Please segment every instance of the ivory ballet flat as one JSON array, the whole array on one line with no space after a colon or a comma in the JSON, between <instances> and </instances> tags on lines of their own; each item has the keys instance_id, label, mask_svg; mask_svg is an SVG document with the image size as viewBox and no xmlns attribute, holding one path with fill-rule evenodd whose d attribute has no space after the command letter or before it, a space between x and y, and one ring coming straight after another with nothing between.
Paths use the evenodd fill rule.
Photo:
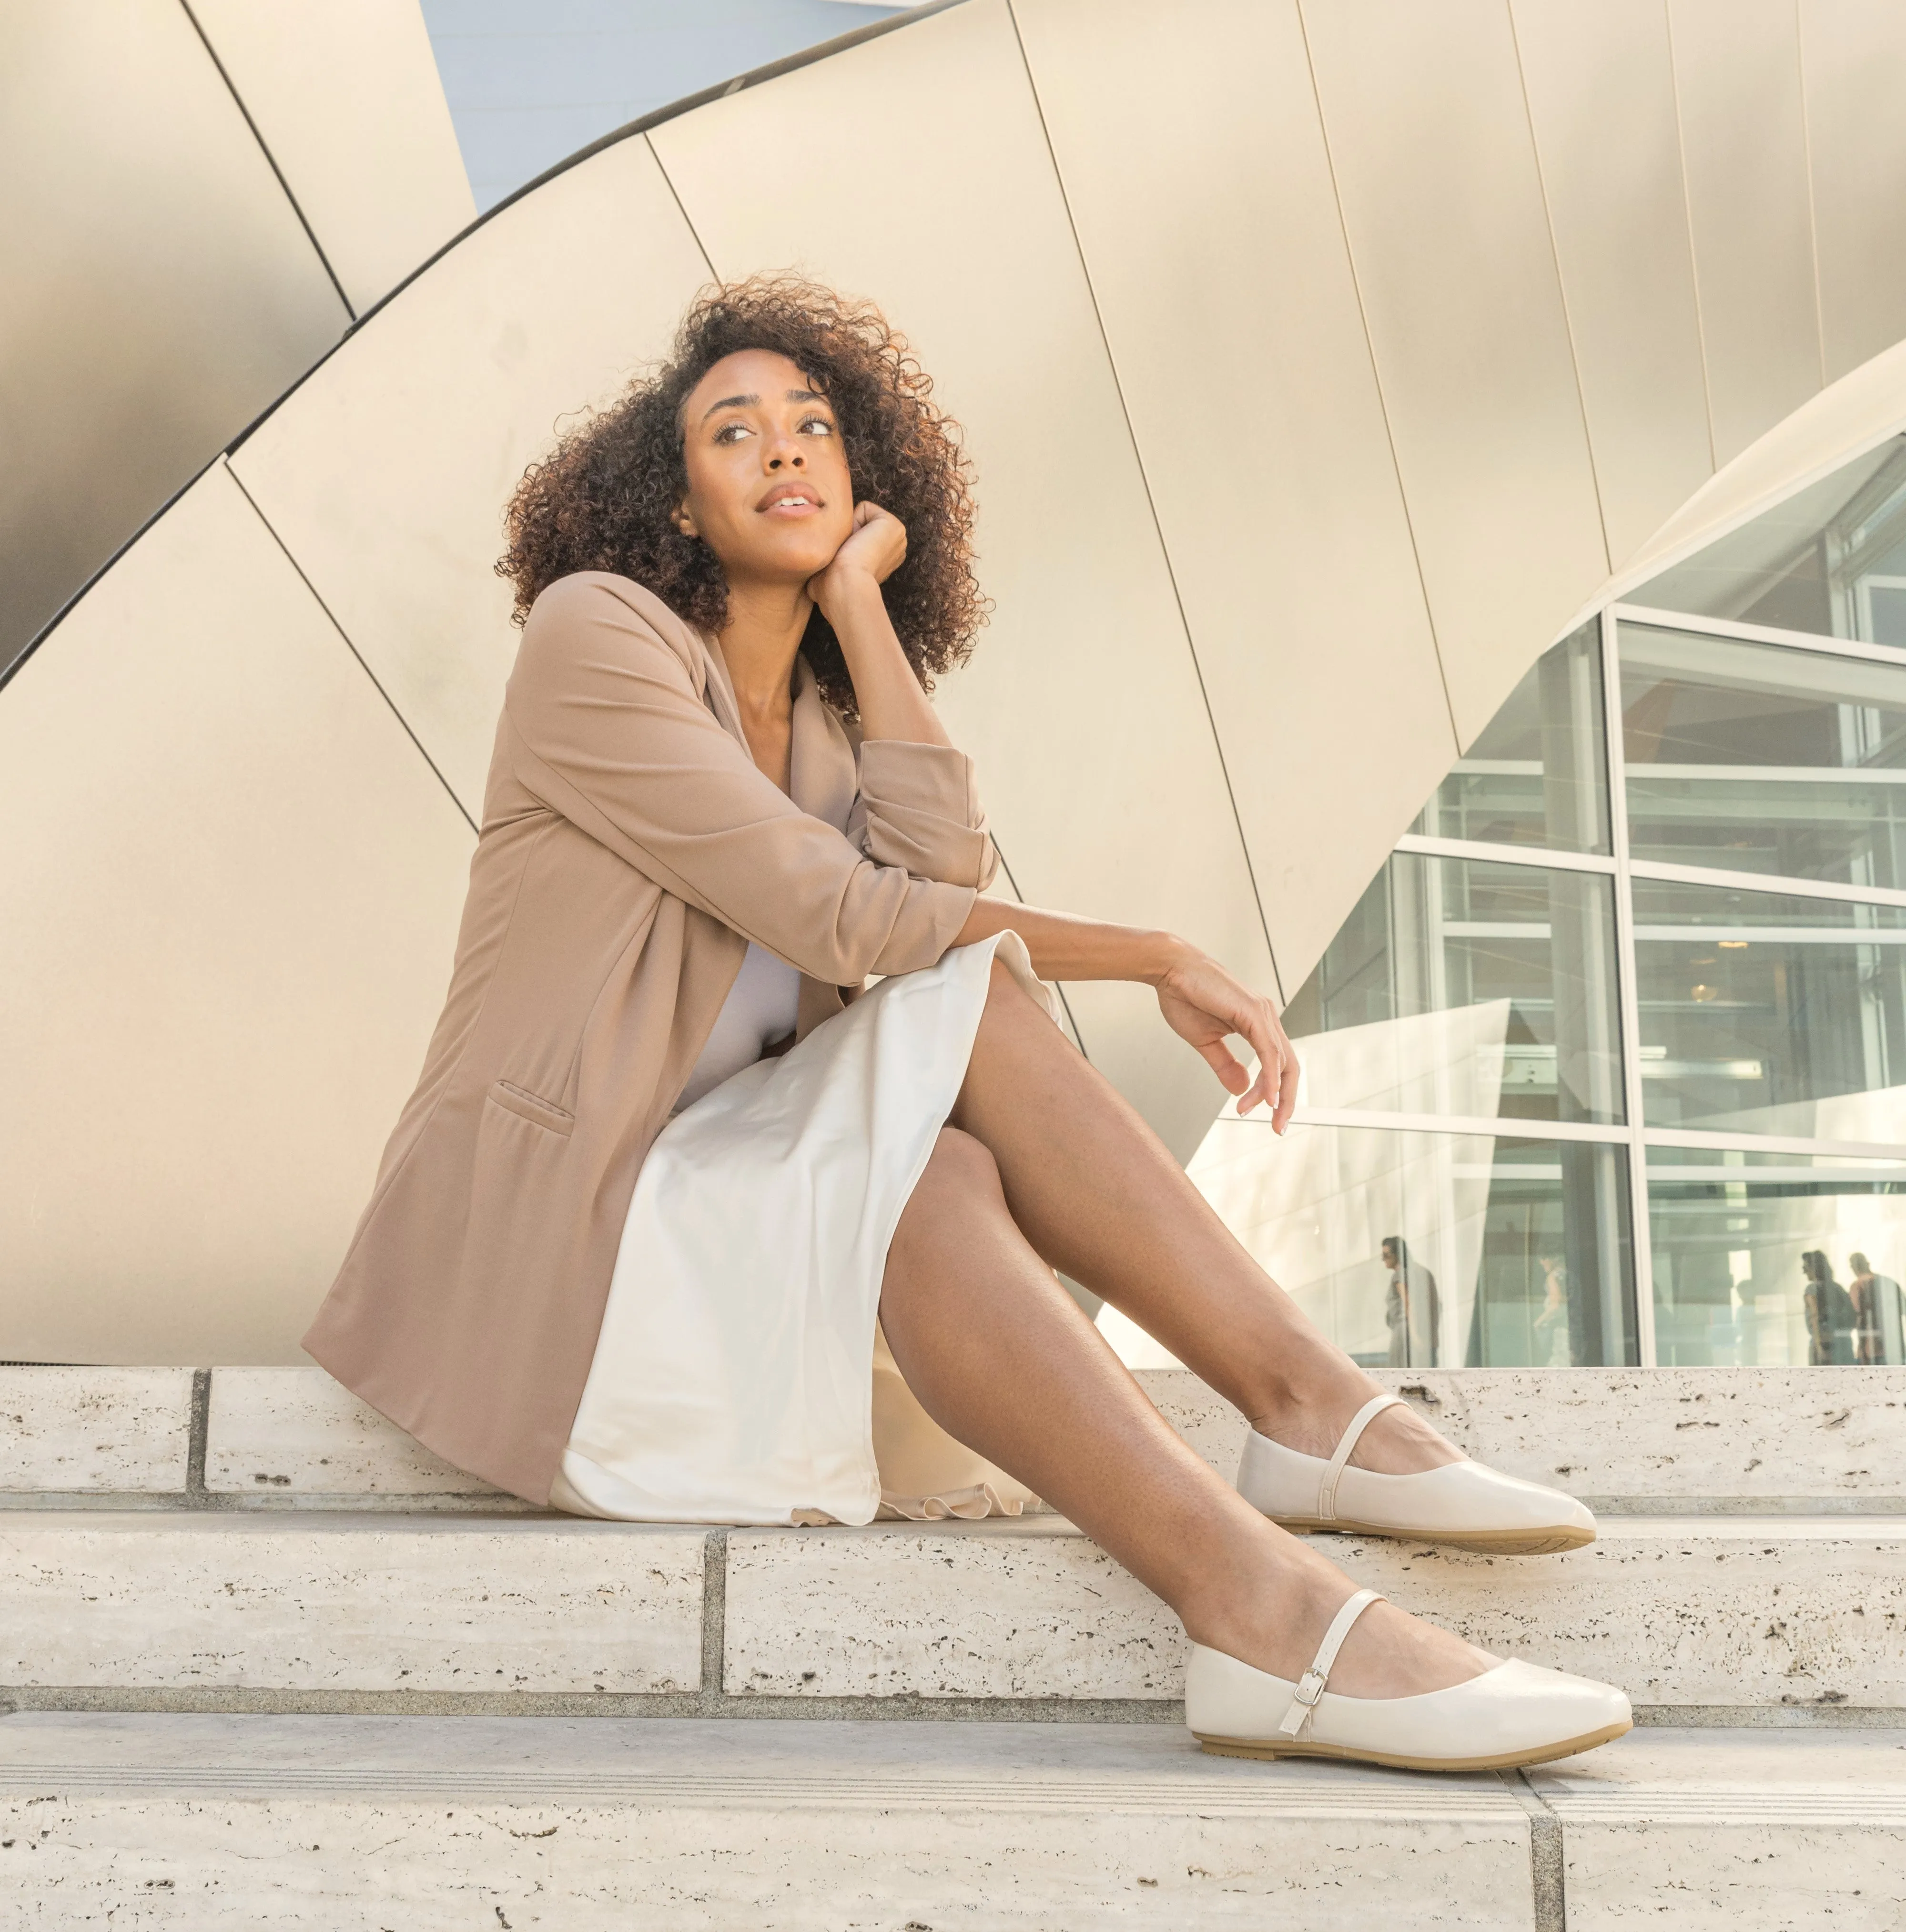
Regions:
<instances>
[{"instance_id":1,"label":"ivory ballet flat","mask_svg":"<svg viewBox=\"0 0 1906 1932\"><path fill-rule=\"evenodd\" d=\"M1380 1594L1365 1588L1354 1594L1338 1612L1311 1666L1295 1684L1206 1646L1193 1645L1185 1687L1186 1724L1207 1753L1260 1758L1323 1757L1416 1770L1464 1772L1530 1766L1575 1754L1612 1740L1632 1728L1632 1707L1625 1694L1606 1684L1514 1660L1502 1663L1470 1681L1440 1690L1398 1699L1367 1700L1328 1694L1326 1685L1338 1649L1356 1619Z\"/></svg>"},{"instance_id":2,"label":"ivory ballet flat","mask_svg":"<svg viewBox=\"0 0 1906 1932\"><path fill-rule=\"evenodd\" d=\"M1237 1489L1254 1506L1287 1529L1298 1532L1336 1532L1408 1538L1492 1554L1545 1554L1582 1546L1595 1540L1593 1514L1579 1501L1536 1484L1503 1474L1468 1460L1414 1474L1384 1474L1349 1466L1348 1460L1368 1423L1402 1399L1386 1394L1371 1399L1351 1420L1328 1462L1289 1449L1252 1430L1247 1436L1236 1481Z\"/></svg>"}]
</instances>

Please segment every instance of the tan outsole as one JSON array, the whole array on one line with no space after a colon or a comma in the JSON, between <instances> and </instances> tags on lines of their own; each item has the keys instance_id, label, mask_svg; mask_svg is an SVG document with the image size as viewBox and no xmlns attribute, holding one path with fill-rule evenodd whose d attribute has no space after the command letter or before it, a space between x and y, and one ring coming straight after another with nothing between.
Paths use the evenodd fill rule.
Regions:
<instances>
[{"instance_id":1,"label":"tan outsole","mask_svg":"<svg viewBox=\"0 0 1906 1932\"><path fill-rule=\"evenodd\" d=\"M1441 1532L1389 1528L1339 1519L1328 1520L1276 1517L1272 1519L1279 1526L1293 1534L1341 1534L1375 1537L1451 1547L1480 1554L1536 1554L1554 1553L1584 1546L1596 1540L1595 1532L1571 1528L1532 1532L1525 1531Z\"/></svg>"},{"instance_id":2,"label":"tan outsole","mask_svg":"<svg viewBox=\"0 0 1906 1932\"><path fill-rule=\"evenodd\" d=\"M1290 1757L1319 1758L1420 1771L1461 1772L1527 1767L1578 1754L1617 1738L1633 1728L1631 1720L1526 1754L1512 1753L1461 1760L1419 1758L1317 1744L1251 1741L1212 1737L1194 1732L1203 1750L1212 1754L1272 1760Z\"/></svg>"}]
</instances>

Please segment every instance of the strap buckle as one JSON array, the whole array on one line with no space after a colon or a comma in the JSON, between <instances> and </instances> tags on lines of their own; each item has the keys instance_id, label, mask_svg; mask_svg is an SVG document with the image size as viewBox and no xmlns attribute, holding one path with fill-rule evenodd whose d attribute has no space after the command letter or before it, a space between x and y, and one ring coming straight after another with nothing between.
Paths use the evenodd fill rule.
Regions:
<instances>
[{"instance_id":1,"label":"strap buckle","mask_svg":"<svg viewBox=\"0 0 1906 1932\"><path fill-rule=\"evenodd\" d=\"M1279 1726L1281 1736L1295 1740L1302 1735L1324 1693L1329 1675L1344 1637L1359 1616L1374 1602L1382 1600L1380 1593L1366 1588L1357 1592L1338 1610L1313 1662L1293 1688L1292 1701Z\"/></svg>"}]
</instances>

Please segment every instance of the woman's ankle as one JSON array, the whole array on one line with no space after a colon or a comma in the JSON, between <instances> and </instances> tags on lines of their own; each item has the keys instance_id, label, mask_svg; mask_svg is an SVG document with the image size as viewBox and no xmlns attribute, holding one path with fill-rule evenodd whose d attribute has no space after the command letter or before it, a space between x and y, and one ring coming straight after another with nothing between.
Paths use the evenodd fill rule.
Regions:
<instances>
[{"instance_id":1,"label":"woman's ankle","mask_svg":"<svg viewBox=\"0 0 1906 1932\"><path fill-rule=\"evenodd\" d=\"M1284 1366L1253 1388L1245 1414L1253 1430L1285 1447L1313 1454L1330 1455L1350 1418L1378 1390L1366 1375L1339 1351L1332 1348L1299 1365Z\"/></svg>"}]
</instances>

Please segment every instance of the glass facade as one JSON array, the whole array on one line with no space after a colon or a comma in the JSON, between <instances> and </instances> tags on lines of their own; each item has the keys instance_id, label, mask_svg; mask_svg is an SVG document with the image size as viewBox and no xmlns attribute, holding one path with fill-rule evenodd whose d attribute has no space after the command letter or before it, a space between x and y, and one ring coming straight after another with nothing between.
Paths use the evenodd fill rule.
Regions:
<instances>
[{"instance_id":1,"label":"glass facade","mask_svg":"<svg viewBox=\"0 0 1906 1932\"><path fill-rule=\"evenodd\" d=\"M1431 798L1285 1012L1305 1069L1298 1123L1283 1140L1227 1112L1191 1162L1191 1176L1252 1252L1360 1362L1393 1366L1869 1364L1906 1362L1906 442L1895 439L1679 565L1545 654Z\"/></svg>"}]
</instances>

